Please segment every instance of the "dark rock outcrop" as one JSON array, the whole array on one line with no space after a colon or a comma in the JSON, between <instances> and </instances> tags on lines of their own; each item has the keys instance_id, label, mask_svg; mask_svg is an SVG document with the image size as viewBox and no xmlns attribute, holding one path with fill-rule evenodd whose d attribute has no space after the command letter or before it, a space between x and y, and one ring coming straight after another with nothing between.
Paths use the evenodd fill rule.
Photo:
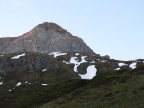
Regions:
<instances>
[{"instance_id":1,"label":"dark rock outcrop","mask_svg":"<svg viewBox=\"0 0 144 108\"><path fill-rule=\"evenodd\" d=\"M37 81L41 81L46 82L50 84L55 83L57 80L62 81L72 79L80 79L80 77L74 72L73 71L70 67L65 64L61 62L60 62L52 57L47 55L48 54L32 53L28 52L30 53L25 53L25 56L20 57L16 59L12 59L12 57L15 57L20 54L10 54L0 57L0 77L4 76L3 77L3 81L18 80L22 81L23 82L28 81L32 82Z\"/></svg>"}]
</instances>

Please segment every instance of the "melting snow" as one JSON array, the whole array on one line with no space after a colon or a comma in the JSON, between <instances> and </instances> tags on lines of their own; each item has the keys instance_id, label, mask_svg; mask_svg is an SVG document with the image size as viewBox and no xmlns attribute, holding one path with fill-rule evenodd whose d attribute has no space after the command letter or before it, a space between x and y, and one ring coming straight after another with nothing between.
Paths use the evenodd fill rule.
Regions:
<instances>
[{"instance_id":1,"label":"melting snow","mask_svg":"<svg viewBox=\"0 0 144 108\"><path fill-rule=\"evenodd\" d=\"M85 59L87 56L81 56L81 61L79 61L78 62L77 57L71 57L70 62L63 61L64 63L69 64L74 64L74 69L72 69L76 72L78 72L77 67L81 64L87 62Z\"/></svg>"},{"instance_id":2,"label":"melting snow","mask_svg":"<svg viewBox=\"0 0 144 108\"><path fill-rule=\"evenodd\" d=\"M70 59L70 63L76 65L74 67L74 71L77 72L78 72L77 67L82 63L88 62L84 59L88 56L82 56L81 59L83 59L79 62L77 59L77 57L73 57Z\"/></svg>"},{"instance_id":3,"label":"melting snow","mask_svg":"<svg viewBox=\"0 0 144 108\"><path fill-rule=\"evenodd\" d=\"M71 63L64 61L63 60L64 63L69 64Z\"/></svg>"},{"instance_id":4,"label":"melting snow","mask_svg":"<svg viewBox=\"0 0 144 108\"><path fill-rule=\"evenodd\" d=\"M47 69L43 69L42 72L45 72L46 70Z\"/></svg>"},{"instance_id":5,"label":"melting snow","mask_svg":"<svg viewBox=\"0 0 144 108\"><path fill-rule=\"evenodd\" d=\"M92 66L88 66L87 71L87 73L83 75L81 74L79 74L82 80L83 79L92 79L95 75L96 77L97 68L96 70L95 65L90 65Z\"/></svg>"},{"instance_id":6,"label":"melting snow","mask_svg":"<svg viewBox=\"0 0 144 108\"><path fill-rule=\"evenodd\" d=\"M49 84L40 84L43 86L47 86Z\"/></svg>"},{"instance_id":7,"label":"melting snow","mask_svg":"<svg viewBox=\"0 0 144 108\"><path fill-rule=\"evenodd\" d=\"M25 83L28 83L28 81L25 81Z\"/></svg>"},{"instance_id":8,"label":"melting snow","mask_svg":"<svg viewBox=\"0 0 144 108\"><path fill-rule=\"evenodd\" d=\"M0 82L0 85L4 84L2 83L4 82Z\"/></svg>"},{"instance_id":9,"label":"melting snow","mask_svg":"<svg viewBox=\"0 0 144 108\"><path fill-rule=\"evenodd\" d=\"M10 88L8 91L12 91Z\"/></svg>"},{"instance_id":10,"label":"melting snow","mask_svg":"<svg viewBox=\"0 0 144 108\"><path fill-rule=\"evenodd\" d=\"M15 85L18 86L19 86L23 83L19 82Z\"/></svg>"},{"instance_id":11,"label":"melting snow","mask_svg":"<svg viewBox=\"0 0 144 108\"><path fill-rule=\"evenodd\" d=\"M17 59L23 56L25 56L25 53L23 53L23 54L12 57L11 59Z\"/></svg>"},{"instance_id":12,"label":"melting snow","mask_svg":"<svg viewBox=\"0 0 144 108\"><path fill-rule=\"evenodd\" d=\"M25 84L32 84L27 81L25 81Z\"/></svg>"},{"instance_id":13,"label":"melting snow","mask_svg":"<svg viewBox=\"0 0 144 108\"><path fill-rule=\"evenodd\" d=\"M136 62L133 63L129 65L131 66L129 66L130 68L135 69L137 64Z\"/></svg>"},{"instance_id":14,"label":"melting snow","mask_svg":"<svg viewBox=\"0 0 144 108\"><path fill-rule=\"evenodd\" d=\"M54 59L55 58L62 55L66 55L67 53L55 52L48 54L50 55L54 55Z\"/></svg>"},{"instance_id":15,"label":"melting snow","mask_svg":"<svg viewBox=\"0 0 144 108\"><path fill-rule=\"evenodd\" d=\"M120 70L122 68L115 68L117 69L113 69L116 70Z\"/></svg>"},{"instance_id":16,"label":"melting snow","mask_svg":"<svg viewBox=\"0 0 144 108\"><path fill-rule=\"evenodd\" d=\"M76 56L81 55L79 53L75 53Z\"/></svg>"},{"instance_id":17,"label":"melting snow","mask_svg":"<svg viewBox=\"0 0 144 108\"><path fill-rule=\"evenodd\" d=\"M125 66L127 64L123 63L118 63L119 67Z\"/></svg>"}]
</instances>

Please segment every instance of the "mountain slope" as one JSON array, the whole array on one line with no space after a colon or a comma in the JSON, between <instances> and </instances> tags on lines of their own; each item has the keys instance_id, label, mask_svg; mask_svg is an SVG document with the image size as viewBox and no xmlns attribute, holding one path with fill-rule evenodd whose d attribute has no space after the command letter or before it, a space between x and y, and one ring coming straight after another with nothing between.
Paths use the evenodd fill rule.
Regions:
<instances>
[{"instance_id":1,"label":"mountain slope","mask_svg":"<svg viewBox=\"0 0 144 108\"><path fill-rule=\"evenodd\" d=\"M1 38L0 41L0 94L0 107L3 108L73 108L71 107L80 108L142 108L144 107L143 100L144 102L143 93L144 63L144 59L140 59L128 61L124 61L111 59L109 56L102 56L93 52L80 38L74 36L58 25L53 23L48 23L46 22L37 26L29 32L18 37L10 38Z\"/></svg>"},{"instance_id":2,"label":"mountain slope","mask_svg":"<svg viewBox=\"0 0 144 108\"><path fill-rule=\"evenodd\" d=\"M94 79L90 80L85 80L75 79L66 81L53 85L47 86L43 86L38 83L29 85L30 84L23 84L20 86L16 87L11 91L6 90L10 85L11 83L4 85L0 86L0 91L1 89L0 96L1 94L0 100L0 104L2 108L9 108L13 107L18 108L26 108L24 107L31 108L74 108L72 107L79 108L125 108L123 107L130 108L143 108L144 106L143 104L144 98L143 99L144 91L143 93L144 88L143 84L144 80L144 76L143 74L144 68L144 64L140 66L133 70L129 70L125 69L120 71L104 71L98 74L97 75Z\"/></svg>"},{"instance_id":3,"label":"mountain slope","mask_svg":"<svg viewBox=\"0 0 144 108\"><path fill-rule=\"evenodd\" d=\"M79 108L143 108L144 106L143 102L144 100L144 77L143 73L144 69L144 64L143 66L136 69L137 70L129 71L125 70L117 72L106 72L100 75L101 74L98 75L93 79L85 85L82 87L78 88L67 95L61 96L60 98L56 99L53 100L45 104L38 108L74 108L72 107Z\"/></svg>"}]
</instances>

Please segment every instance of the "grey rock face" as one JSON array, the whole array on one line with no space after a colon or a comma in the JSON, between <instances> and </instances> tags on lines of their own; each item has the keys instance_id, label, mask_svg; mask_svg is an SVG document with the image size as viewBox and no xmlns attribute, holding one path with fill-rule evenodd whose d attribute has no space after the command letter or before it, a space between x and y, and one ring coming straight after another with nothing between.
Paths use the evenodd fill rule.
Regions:
<instances>
[{"instance_id":1,"label":"grey rock face","mask_svg":"<svg viewBox=\"0 0 144 108\"><path fill-rule=\"evenodd\" d=\"M9 58L10 59L0 60L0 74L6 74L12 72L17 72L15 71L22 72L33 72L40 71L40 73L43 69L47 69L47 71L54 70L58 70L61 68L59 67L54 66L59 63L57 63L52 60L41 57L33 57L27 56L25 57L20 57L19 59L15 59L13 60Z\"/></svg>"},{"instance_id":2,"label":"grey rock face","mask_svg":"<svg viewBox=\"0 0 144 108\"><path fill-rule=\"evenodd\" d=\"M110 59L110 56L108 55L103 56L104 59Z\"/></svg>"},{"instance_id":3,"label":"grey rock face","mask_svg":"<svg viewBox=\"0 0 144 108\"><path fill-rule=\"evenodd\" d=\"M46 22L37 26L29 32L20 36L17 38L15 38L11 41L6 42L6 43L2 49L0 46L0 53L5 52L3 53L9 54L7 53L24 52L30 51L35 52L45 52L49 53L57 51L68 52L82 52L93 53L93 52L83 41L83 40L75 36L73 36L68 32L64 29L56 24L52 23L48 23ZM0 43L1 45L1 40Z\"/></svg>"},{"instance_id":4,"label":"grey rock face","mask_svg":"<svg viewBox=\"0 0 144 108\"><path fill-rule=\"evenodd\" d=\"M15 80L28 81L26 80L33 81L42 81L47 82L47 81L51 84L55 82L59 79L62 79L59 81L62 81L68 79L79 79L80 77L71 69L66 64L62 63L57 60L46 54L36 53L25 53L25 56L23 56L19 58L15 59L11 59L11 58L16 56L20 54L22 53L20 53L18 54L8 54L4 56L0 57L0 77L5 77L6 79L4 80Z\"/></svg>"},{"instance_id":5,"label":"grey rock face","mask_svg":"<svg viewBox=\"0 0 144 108\"><path fill-rule=\"evenodd\" d=\"M0 54L2 54L9 45L15 38L16 40L15 36L14 38L0 38Z\"/></svg>"}]
</instances>

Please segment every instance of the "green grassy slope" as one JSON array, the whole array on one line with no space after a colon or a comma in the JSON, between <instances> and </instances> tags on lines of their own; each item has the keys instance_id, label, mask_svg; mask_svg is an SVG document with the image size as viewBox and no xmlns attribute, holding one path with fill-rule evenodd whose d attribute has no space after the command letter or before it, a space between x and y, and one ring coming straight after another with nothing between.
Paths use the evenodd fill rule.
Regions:
<instances>
[{"instance_id":1,"label":"green grassy slope","mask_svg":"<svg viewBox=\"0 0 144 108\"><path fill-rule=\"evenodd\" d=\"M143 108L144 106L144 76L143 74L144 70L144 66L142 65L137 68L138 69L132 70L126 70L128 69L117 71L104 71L98 72L96 77L92 80L79 80L81 79L70 80L58 83L54 85L42 86L40 82L35 83L30 85L24 84L16 88L10 92L6 90L12 87L13 82L12 81L6 84L0 86L0 107L3 108L74 108L127 108Z\"/></svg>"},{"instance_id":2,"label":"green grassy slope","mask_svg":"<svg viewBox=\"0 0 144 108\"><path fill-rule=\"evenodd\" d=\"M91 81L86 85L74 91L67 95L52 101L41 106L40 108L143 108L144 106L144 77L142 73L144 68L143 67L143 66L138 68L135 70L131 71L125 70L117 72L104 72L98 75Z\"/></svg>"}]
</instances>

